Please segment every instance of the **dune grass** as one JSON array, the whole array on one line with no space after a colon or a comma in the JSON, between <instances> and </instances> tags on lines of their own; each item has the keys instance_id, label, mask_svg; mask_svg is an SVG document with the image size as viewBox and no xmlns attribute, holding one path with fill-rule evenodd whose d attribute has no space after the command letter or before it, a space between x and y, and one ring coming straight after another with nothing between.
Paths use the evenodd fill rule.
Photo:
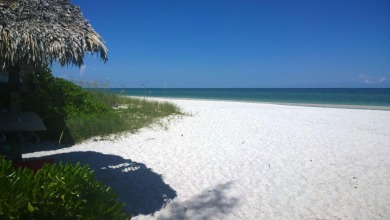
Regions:
<instances>
[{"instance_id":1,"label":"dune grass","mask_svg":"<svg viewBox=\"0 0 390 220\"><path fill-rule=\"evenodd\" d=\"M72 137L72 139L78 142L90 137L96 136L105 137L114 134L120 134L124 132L135 132L139 129L150 125L156 122L160 119L167 116L177 114L182 114L178 107L168 102L159 102L137 98L123 97L115 94L105 93L101 91L89 91L96 99L101 101L108 105L112 110L107 113L96 116L80 115L67 119L66 124Z\"/></svg>"}]
</instances>

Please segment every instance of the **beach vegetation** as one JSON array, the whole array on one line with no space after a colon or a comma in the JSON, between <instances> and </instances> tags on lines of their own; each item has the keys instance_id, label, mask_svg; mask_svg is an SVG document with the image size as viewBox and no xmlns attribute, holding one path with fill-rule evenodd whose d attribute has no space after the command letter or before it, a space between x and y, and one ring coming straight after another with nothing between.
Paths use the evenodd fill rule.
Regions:
<instances>
[{"instance_id":1,"label":"beach vegetation","mask_svg":"<svg viewBox=\"0 0 390 220\"><path fill-rule=\"evenodd\" d=\"M25 168L14 168L12 162L0 156L0 219L119 219L131 219L130 215L126 214L124 210L125 204L119 202L118 197L111 188L102 184L94 179L93 171L86 165L82 166L78 164L73 165L69 164L54 164L46 165L34 174L32 170Z\"/></svg>"},{"instance_id":2,"label":"beach vegetation","mask_svg":"<svg viewBox=\"0 0 390 220\"><path fill-rule=\"evenodd\" d=\"M42 117L43 121L47 128L41 135L45 138L53 140L74 143L80 142L89 138L97 136L104 137L111 135L120 134L124 132L135 132L142 127L146 127L158 121L163 117L175 114L181 114L180 108L170 103L153 101L140 98L131 98L112 93L109 89L104 87L108 84L92 83L95 88L85 89L76 83L52 76L50 69L46 67L32 70L29 70L31 74L26 74L25 81L37 85L38 89L34 92L23 94L23 110L35 112Z\"/></svg>"}]
</instances>

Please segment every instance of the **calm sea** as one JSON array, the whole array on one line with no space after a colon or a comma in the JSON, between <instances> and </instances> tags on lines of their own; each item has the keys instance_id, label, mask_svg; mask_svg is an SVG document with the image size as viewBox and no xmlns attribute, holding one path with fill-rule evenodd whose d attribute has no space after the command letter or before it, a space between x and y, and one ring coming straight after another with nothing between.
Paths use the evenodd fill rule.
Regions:
<instances>
[{"instance_id":1,"label":"calm sea","mask_svg":"<svg viewBox=\"0 0 390 220\"><path fill-rule=\"evenodd\" d=\"M156 88L152 89L146 88L134 89L125 88L123 89L109 89L115 93L126 95L144 97L156 97L179 98L201 99L222 100L244 101L265 102L293 103L316 104L327 104L350 105L379 106L390 106L390 88L380 89L364 89L360 88L356 89L288 89L241 89L181 89L164 89Z\"/></svg>"}]
</instances>

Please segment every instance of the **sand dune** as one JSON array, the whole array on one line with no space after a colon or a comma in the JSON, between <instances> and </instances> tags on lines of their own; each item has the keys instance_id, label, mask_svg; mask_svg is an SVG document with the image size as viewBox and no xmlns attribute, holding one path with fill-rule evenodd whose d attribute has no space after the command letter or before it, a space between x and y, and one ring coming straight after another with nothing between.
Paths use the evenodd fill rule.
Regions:
<instances>
[{"instance_id":1,"label":"sand dune","mask_svg":"<svg viewBox=\"0 0 390 220\"><path fill-rule=\"evenodd\" d=\"M47 149L41 150L43 146L31 148L22 155L26 158L39 157L47 157L66 161L88 163L95 169L97 178L114 188L118 193L121 200L127 203L127 209L136 215L133 219L390 219L390 111L289 106L257 103L248 103L216 101L182 100L170 100L192 115L165 119L167 125L144 129L135 134L124 135L117 140L90 141L66 148L54 149L48 144Z\"/></svg>"}]
</instances>

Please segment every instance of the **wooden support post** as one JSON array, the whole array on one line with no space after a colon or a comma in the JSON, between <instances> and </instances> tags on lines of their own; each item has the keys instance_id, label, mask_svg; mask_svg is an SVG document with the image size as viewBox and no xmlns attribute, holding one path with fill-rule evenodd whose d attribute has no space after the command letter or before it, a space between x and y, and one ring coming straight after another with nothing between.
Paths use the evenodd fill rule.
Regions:
<instances>
[{"instance_id":1,"label":"wooden support post","mask_svg":"<svg viewBox=\"0 0 390 220\"><path fill-rule=\"evenodd\" d=\"M13 88L11 92L10 93L10 112L20 112L21 110L21 88L22 82L20 76L20 66L13 66L8 68L9 76L9 82L8 82ZM22 160L22 150L21 145L23 140L22 139L22 134L20 133L12 133L14 134L10 134L10 139L13 157L14 160Z\"/></svg>"},{"instance_id":2,"label":"wooden support post","mask_svg":"<svg viewBox=\"0 0 390 220\"><path fill-rule=\"evenodd\" d=\"M21 110L21 97L20 92L10 92L10 111L13 112L20 112Z\"/></svg>"},{"instance_id":3,"label":"wooden support post","mask_svg":"<svg viewBox=\"0 0 390 220\"><path fill-rule=\"evenodd\" d=\"M21 145L23 141L23 138L21 133L14 133L9 135L9 139L11 144L12 152L12 160L17 161L23 160L22 159L22 150Z\"/></svg>"}]
</instances>

